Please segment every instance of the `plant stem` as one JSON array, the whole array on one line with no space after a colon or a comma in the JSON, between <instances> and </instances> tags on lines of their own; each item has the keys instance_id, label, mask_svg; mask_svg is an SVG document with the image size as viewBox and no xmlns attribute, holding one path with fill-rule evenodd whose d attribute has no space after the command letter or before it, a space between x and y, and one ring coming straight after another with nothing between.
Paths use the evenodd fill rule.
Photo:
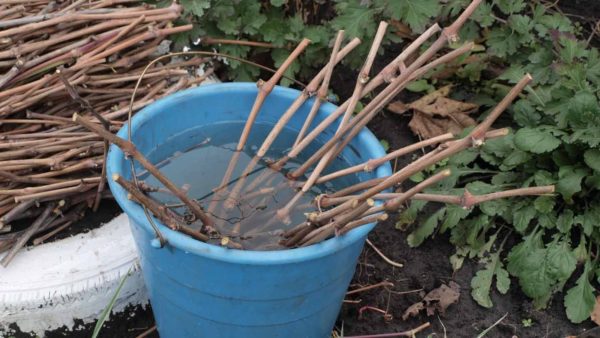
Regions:
<instances>
[{"instance_id":1,"label":"plant stem","mask_svg":"<svg viewBox=\"0 0 600 338\"><path fill-rule=\"evenodd\" d=\"M276 73L266 82L260 80L257 85L259 88L259 92L251 110L241 135L240 139L236 148L237 151L242 151L248 138L253 124L266 98L270 93L294 60L298 58L298 57L311 42L307 39L303 39L278 69Z\"/></svg>"},{"instance_id":2,"label":"plant stem","mask_svg":"<svg viewBox=\"0 0 600 338\"><path fill-rule=\"evenodd\" d=\"M341 177L363 171L370 172L387 162L395 159L422 148L451 140L455 137L450 133L445 134L441 135L412 144L396 150L382 157L376 159L372 159L360 164L340 170L318 178L316 182L318 184L322 183Z\"/></svg>"},{"instance_id":3,"label":"plant stem","mask_svg":"<svg viewBox=\"0 0 600 338\"><path fill-rule=\"evenodd\" d=\"M134 144L115 135L104 129L98 125L93 123L87 119L75 113L73 116L73 121L78 123L89 130L94 132L105 139L119 147L125 154L132 157L137 161L149 172L156 178L168 189L184 203L206 227L211 227L214 225L214 221L205 213L197 202L187 196L188 195L167 178L149 161L138 151Z\"/></svg>"},{"instance_id":4,"label":"plant stem","mask_svg":"<svg viewBox=\"0 0 600 338\"><path fill-rule=\"evenodd\" d=\"M527 73L523 78L507 95L492 111L481 124L487 128L476 127L466 138L451 142L449 146L441 151L436 152L425 160L420 161L416 161L410 164L386 179L381 183L371 188L359 195L358 202L371 198L378 193L403 182L411 176L424 169L455 154L472 146L476 146L481 145L481 140L474 138L474 135L485 134L493 122L510 104L517 96L524 87L532 80L531 76ZM328 211L329 217L333 217L338 214L348 209L351 206L350 201L342 204Z\"/></svg>"},{"instance_id":5,"label":"plant stem","mask_svg":"<svg viewBox=\"0 0 600 338\"><path fill-rule=\"evenodd\" d=\"M112 179L124 188L129 193L134 197L136 202L142 205L152 212L153 215L172 230L179 231L191 237L204 242L208 242L208 236L196 230L194 230L178 222L175 218L168 214L168 208L161 206L157 202L148 197L131 182L126 180L118 174L114 174Z\"/></svg>"}]
</instances>

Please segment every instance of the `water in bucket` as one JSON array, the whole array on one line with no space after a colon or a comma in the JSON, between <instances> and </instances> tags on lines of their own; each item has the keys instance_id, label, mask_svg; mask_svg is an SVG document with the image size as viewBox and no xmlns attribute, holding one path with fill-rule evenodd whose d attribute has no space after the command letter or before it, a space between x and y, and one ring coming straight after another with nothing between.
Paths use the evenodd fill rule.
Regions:
<instances>
[{"instance_id":1,"label":"water in bucket","mask_svg":"<svg viewBox=\"0 0 600 338\"><path fill-rule=\"evenodd\" d=\"M240 177L273 126L269 124L261 123L255 124L244 150L239 157L229 183L225 189L216 192L215 188L219 186L234 154L239 137L244 126L244 121L219 123L194 129L169 138L165 144L158 146L178 149L176 145L183 143L182 138L201 135L201 142L183 152L179 151L164 159L159 159L158 166L162 173L177 185L188 189L188 195L197 200L215 221L217 230L223 235L231 238L243 246L244 250L269 250L286 249L280 243L282 232L306 220L305 213L317 210L313 199L319 194L334 190L331 182L320 185L316 185L299 200L289 214L289 218L285 222L275 213L290 201L307 177L302 177L295 181L287 179L285 174L300 165L305 160L302 156L292 160L279 172L268 168L268 161L278 159L292 146L297 135L296 130L284 129L269 150L267 154L247 177ZM152 176L142 172L140 176L148 187L161 188L160 192L152 192L151 196L168 206L188 220L191 226L199 229L201 222L195 222L177 198L164 190L161 184ZM355 177L349 176L335 181L337 187L349 185L357 181ZM339 170L345 165L343 161L334 161L328 171ZM240 181L244 182L239 194L230 193ZM318 148L319 144L314 144L303 152L310 155ZM253 188L253 181L262 182Z\"/></svg>"}]
</instances>

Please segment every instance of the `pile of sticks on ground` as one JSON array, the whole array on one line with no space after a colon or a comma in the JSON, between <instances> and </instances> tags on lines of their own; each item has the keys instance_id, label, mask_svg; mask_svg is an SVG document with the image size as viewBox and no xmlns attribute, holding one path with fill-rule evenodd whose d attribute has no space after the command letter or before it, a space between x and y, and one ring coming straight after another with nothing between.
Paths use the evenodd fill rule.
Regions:
<instances>
[{"instance_id":1,"label":"pile of sticks on ground","mask_svg":"<svg viewBox=\"0 0 600 338\"><path fill-rule=\"evenodd\" d=\"M205 226L198 232L177 221L181 217L143 193L139 187L118 175L113 178L150 211L168 226L205 242L210 234L222 237L222 245L239 248L241 244L230 241L231 230L213 219L215 210L232 209L240 199L261 189L267 189L272 172L264 171L257 176L250 177L288 121L311 96L317 96L292 149L270 165L273 170L281 170L289 160L295 158L322 132L335 121L341 121L334 136L300 166L287 175L293 180L308 177L294 197L272 217L280 222L289 222L289 213L295 211L301 196L309 191L312 186L343 176L365 171L371 171L389 161L426 147L438 146L388 177L373 179L318 198L313 208L318 211L308 213L306 221L291 228L283 234L282 244L287 247L307 246L347 232L359 226L387 218L387 213L396 211L411 199L457 204L467 208L479 203L503 197L548 194L554 191L553 186L523 188L476 196L465 190L463 196L427 194L421 192L451 174L448 170L443 170L404 192L390 193L386 191L402 185L411 176L468 148L481 146L486 140L507 135L508 129L491 130L491 125L532 79L530 75L525 76L491 112L485 119L463 138L448 134L423 141L391 152L384 157L322 176L323 171L367 124L380 111L412 81L470 51L473 43L468 43L445 54L440 53L448 42L456 42L458 31L482 0L473 0L457 20L451 25L443 30L436 24L424 32L378 74L370 79L370 70L388 25L381 23L364 64L358 76L353 94L328 117L317 125L309 128L316 113L325 99L334 65L361 42L355 39L342 46L344 32L340 31L335 40L330 60L281 116L239 178L232 176L253 124L265 100L285 71L310 42L304 38L269 81L259 81L259 91L228 168L218 187L213 190L215 196L205 210L199 203L173 184L139 153L131 143L116 138L88 119L75 115L74 120L109 140L131 155L180 199ZM425 42L441 30L438 38L416 58L409 57L418 51ZM353 114L360 99L372 93L374 97L359 113ZM374 200L385 200L384 204L376 205Z\"/></svg>"},{"instance_id":2,"label":"pile of sticks on ground","mask_svg":"<svg viewBox=\"0 0 600 338\"><path fill-rule=\"evenodd\" d=\"M32 239L35 244L41 243L81 218L88 208L97 209L101 199L110 195L105 189L104 166L107 144L102 138L73 122L71 116L76 112L92 119L113 133L127 120L129 101L142 70L164 46L168 35L191 29L191 25L175 27L172 22L180 16L181 6L174 4L165 8L156 8L129 0L92 0L62 1L40 0L8 0L0 2L0 252L10 250L0 263L7 265L18 249ZM148 70L138 90L133 109L137 110L163 96L200 83L210 74L210 69L201 76L194 74L208 60L197 57L189 59L156 64Z\"/></svg>"}]
</instances>

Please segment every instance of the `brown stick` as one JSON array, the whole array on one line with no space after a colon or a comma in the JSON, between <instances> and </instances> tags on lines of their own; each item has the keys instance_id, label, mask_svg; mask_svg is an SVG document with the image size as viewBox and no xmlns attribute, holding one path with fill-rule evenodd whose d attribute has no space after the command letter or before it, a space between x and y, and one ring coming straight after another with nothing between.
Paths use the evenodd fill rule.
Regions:
<instances>
[{"instance_id":1,"label":"brown stick","mask_svg":"<svg viewBox=\"0 0 600 338\"><path fill-rule=\"evenodd\" d=\"M276 46L270 43L262 42L251 41L241 40L221 39L217 39L206 36L201 38L201 44L212 45L212 44L231 45L235 45L255 47L264 48L277 48Z\"/></svg>"},{"instance_id":2,"label":"brown stick","mask_svg":"<svg viewBox=\"0 0 600 338\"><path fill-rule=\"evenodd\" d=\"M356 107L362 95L365 86L369 79L369 74L388 25L385 21L380 22L380 23L366 60L358 76L352 96L351 96L349 104L337 129L336 134L340 132L348 122ZM319 161L316 167L307 180L301 191L303 193L307 192L314 184L322 172L328 164L334 154L333 150L325 154Z\"/></svg>"},{"instance_id":3,"label":"brown stick","mask_svg":"<svg viewBox=\"0 0 600 338\"><path fill-rule=\"evenodd\" d=\"M5 267L10 263L17 253L36 232L48 219L52 219L50 216L56 205L55 203L49 203L46 207L42 213L36 219L30 227L21 235L8 253L3 258L0 262L1 265Z\"/></svg>"},{"instance_id":4,"label":"brown stick","mask_svg":"<svg viewBox=\"0 0 600 338\"><path fill-rule=\"evenodd\" d=\"M307 39L303 39L299 44L292 52L279 68L275 74L266 82L260 82L257 84L259 88L259 92L254 103L249 115L236 149L238 151L242 151L249 135L253 124L266 98L292 63L311 42Z\"/></svg>"},{"instance_id":5,"label":"brown stick","mask_svg":"<svg viewBox=\"0 0 600 338\"><path fill-rule=\"evenodd\" d=\"M80 183L79 185L70 187L57 189L49 191L44 191L35 193L20 195L14 197L15 202L21 202L31 200L38 200L43 199L47 201L50 200L61 199L66 195L78 193L82 193L93 188L97 184L88 184Z\"/></svg>"},{"instance_id":6,"label":"brown stick","mask_svg":"<svg viewBox=\"0 0 600 338\"><path fill-rule=\"evenodd\" d=\"M440 143L453 139L455 137L451 133L448 133L418 142L396 150L382 157L376 159L372 159L366 162L350 167L322 176L317 179L316 183L319 184L341 177L363 171L370 172L387 162L428 146L434 145Z\"/></svg>"},{"instance_id":7,"label":"brown stick","mask_svg":"<svg viewBox=\"0 0 600 338\"><path fill-rule=\"evenodd\" d=\"M366 240L366 244L370 246L385 262L395 267L402 268L403 264L397 262L392 260L389 258L378 248L367 238ZM349 228L351 224L349 224L347 228Z\"/></svg>"},{"instance_id":8,"label":"brown stick","mask_svg":"<svg viewBox=\"0 0 600 338\"><path fill-rule=\"evenodd\" d=\"M378 193L402 182L411 176L420 171L463 150L475 145L473 136L474 132L478 134L483 132L484 136L487 130L476 127L468 136L460 140L455 141L448 147L423 161L417 161L405 167L401 170L390 176L378 185L371 188L359 195L358 201L361 202L372 197ZM533 79L528 73L507 95L494 109L486 118L482 123L489 128L493 122L510 104L527 84ZM329 217L333 217L338 214L350 208L352 203L347 202L327 211Z\"/></svg>"},{"instance_id":9,"label":"brown stick","mask_svg":"<svg viewBox=\"0 0 600 338\"><path fill-rule=\"evenodd\" d=\"M1 228L12 221L16 219L20 214L24 212L28 209L35 204L35 200L28 200L30 201L26 201L19 204L8 212L4 216L0 217L0 228Z\"/></svg>"},{"instance_id":10,"label":"brown stick","mask_svg":"<svg viewBox=\"0 0 600 338\"><path fill-rule=\"evenodd\" d=\"M415 337L417 333L421 332L432 325L428 322L427 322L415 328L407 331L401 332L390 333L382 334L364 335L356 336L347 336L347 338L381 338L404 337Z\"/></svg>"},{"instance_id":11,"label":"brown stick","mask_svg":"<svg viewBox=\"0 0 600 338\"><path fill-rule=\"evenodd\" d=\"M280 118L265 139L257 152L257 156L261 158L265 156L268 150L280 133L283 128L297 111L315 91L316 92L320 82L324 79L329 64L327 64L309 83L299 96L294 101L286 111ZM360 39L355 38L340 50L336 59L336 64L338 63L357 46L360 44ZM251 191L257 188L270 174L268 171L264 171L249 185L246 191Z\"/></svg>"},{"instance_id":12,"label":"brown stick","mask_svg":"<svg viewBox=\"0 0 600 338\"><path fill-rule=\"evenodd\" d=\"M196 230L194 230L184 225L179 223L176 219L169 215L167 211L168 209L163 206L161 207L159 204L143 193L131 182L126 180L118 174L113 174L112 179L124 188L129 193L134 197L136 202L146 207L158 219L171 229L177 231L179 231L203 242L207 242L209 238L204 234Z\"/></svg>"},{"instance_id":13,"label":"brown stick","mask_svg":"<svg viewBox=\"0 0 600 338\"><path fill-rule=\"evenodd\" d=\"M214 224L213 220L204 212L199 204L194 200L189 198L185 192L178 187L167 178L149 161L138 151L134 144L115 135L104 129L98 125L93 123L77 114L73 114L73 120L89 130L94 132L120 148L126 154L133 157L137 161L149 172L156 178L168 189L183 202L194 214L197 217L202 221L204 225L212 227Z\"/></svg>"},{"instance_id":14,"label":"brown stick","mask_svg":"<svg viewBox=\"0 0 600 338\"><path fill-rule=\"evenodd\" d=\"M293 146L295 146L299 143L310 126L323 101L327 101L328 91L330 81L337 58L338 53L344 36L344 31L340 30L337 34L329 61L325 67L325 74L316 96L315 100L308 115L307 116L305 121L298 134Z\"/></svg>"},{"instance_id":15,"label":"brown stick","mask_svg":"<svg viewBox=\"0 0 600 338\"><path fill-rule=\"evenodd\" d=\"M370 290L381 287L392 287L395 285L394 284L388 281L385 281L371 285L348 291L345 295L350 295Z\"/></svg>"},{"instance_id":16,"label":"brown stick","mask_svg":"<svg viewBox=\"0 0 600 338\"><path fill-rule=\"evenodd\" d=\"M424 66L421 66L446 44L446 39L441 37L422 55L414 62L399 76L395 79L364 108L352 121L345 126L316 152L299 168L290 174L293 177L300 177L313 164L318 161L330 150L336 148L332 156L334 159L355 136L359 134L363 127L382 109L413 80L423 75L433 68L450 61L472 49L473 44L469 43L435 60ZM339 142L342 137L345 139Z\"/></svg>"},{"instance_id":17,"label":"brown stick","mask_svg":"<svg viewBox=\"0 0 600 338\"><path fill-rule=\"evenodd\" d=\"M3 177L8 179L13 182L23 183L28 184L50 184L57 183L62 180L50 178L40 178L26 177L18 176L9 172L1 170L0 171L0 177Z\"/></svg>"},{"instance_id":18,"label":"brown stick","mask_svg":"<svg viewBox=\"0 0 600 338\"><path fill-rule=\"evenodd\" d=\"M70 180L52 184L39 186L35 187L29 187L18 189L0 189L0 195L22 195L35 193L39 192L52 190L60 188L75 186L82 184L87 184L96 183L100 182L100 177L91 177L87 178L83 178L74 180Z\"/></svg>"},{"instance_id":19,"label":"brown stick","mask_svg":"<svg viewBox=\"0 0 600 338\"><path fill-rule=\"evenodd\" d=\"M404 51L372 80L367 84L361 97L365 96L380 85L386 81L390 73L390 69L397 69L398 64L403 62L413 51L417 49L431 36L440 29L438 25L435 24L407 47L405 51ZM351 100L347 100L317 126L295 147L285 156L278 160L272 167L277 170L280 170L290 158L294 158L312 142L322 132L342 115L349 104Z\"/></svg>"},{"instance_id":20,"label":"brown stick","mask_svg":"<svg viewBox=\"0 0 600 338\"><path fill-rule=\"evenodd\" d=\"M33 244L34 245L38 245L57 234L59 232L66 229L74 223L74 221L68 221L63 224L50 232L34 239Z\"/></svg>"}]
</instances>

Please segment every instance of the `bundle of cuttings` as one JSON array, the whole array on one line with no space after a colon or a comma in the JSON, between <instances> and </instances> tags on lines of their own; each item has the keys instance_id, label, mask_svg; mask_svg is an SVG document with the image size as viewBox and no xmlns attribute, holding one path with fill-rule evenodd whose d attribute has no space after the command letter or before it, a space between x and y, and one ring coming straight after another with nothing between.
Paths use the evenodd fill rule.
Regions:
<instances>
[{"instance_id":1,"label":"bundle of cuttings","mask_svg":"<svg viewBox=\"0 0 600 338\"><path fill-rule=\"evenodd\" d=\"M29 242L39 244L82 218L88 209L97 209L101 199L110 195L105 186L104 164L108 143L96 134L73 122L71 116L75 113L88 117L110 132L118 130L127 119L130 99L144 67L159 54L168 52L168 35L192 29L191 25L174 27L173 23L181 14L181 6L174 4L165 8L157 8L132 0L62 1L40 0L12 0L0 3L0 252L9 250L0 263L6 266L21 247ZM136 111L160 98L185 88L199 84L212 72L204 67L205 59L197 57L188 59L174 58L152 64L139 86L133 107Z\"/></svg>"}]
</instances>

